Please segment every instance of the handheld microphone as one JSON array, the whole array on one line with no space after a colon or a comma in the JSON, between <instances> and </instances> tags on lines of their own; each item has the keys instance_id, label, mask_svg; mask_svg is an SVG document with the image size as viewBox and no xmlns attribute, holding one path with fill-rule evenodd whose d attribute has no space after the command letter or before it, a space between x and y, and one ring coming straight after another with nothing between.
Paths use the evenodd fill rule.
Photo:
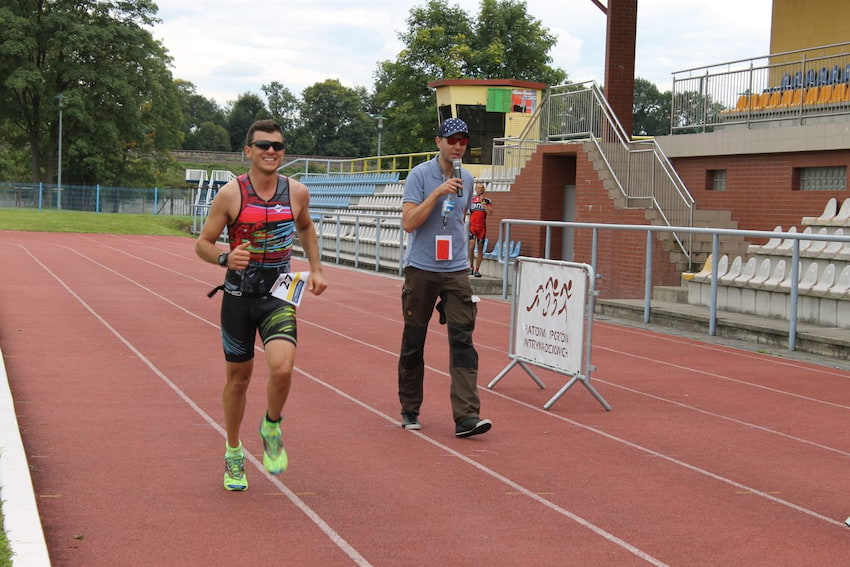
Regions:
<instances>
[{"instance_id":1,"label":"handheld microphone","mask_svg":"<svg viewBox=\"0 0 850 567\"><path fill-rule=\"evenodd\" d=\"M462 161L459 159L455 159L452 161L453 169L453 173L452 177L458 179L462 179L462 170L461 172L462 165ZM457 196L462 199L463 196L463 190L462 185L457 191Z\"/></svg>"}]
</instances>

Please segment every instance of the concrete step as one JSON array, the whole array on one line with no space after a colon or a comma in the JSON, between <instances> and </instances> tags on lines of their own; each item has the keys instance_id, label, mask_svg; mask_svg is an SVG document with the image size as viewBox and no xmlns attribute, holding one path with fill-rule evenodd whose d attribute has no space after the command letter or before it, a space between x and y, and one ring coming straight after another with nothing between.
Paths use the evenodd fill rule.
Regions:
<instances>
[{"instance_id":1,"label":"concrete step","mask_svg":"<svg viewBox=\"0 0 850 567\"><path fill-rule=\"evenodd\" d=\"M789 338L789 321L737 313L718 311L716 322L716 336L741 341L760 347L768 345L777 349L776 354L781 354L783 349L787 349ZM806 353L850 362L850 333L845 329L817 326L798 322L796 350L801 353ZM650 322L652 326L665 327L695 333L697 339L703 334L708 341L709 315L708 307L652 300L650 310ZM597 299L595 314L627 321L644 321L644 300Z\"/></svg>"},{"instance_id":2,"label":"concrete step","mask_svg":"<svg viewBox=\"0 0 850 567\"><path fill-rule=\"evenodd\" d=\"M665 302L687 304L688 300L688 291L687 287L681 286L654 286L653 289L652 299Z\"/></svg>"}]
</instances>

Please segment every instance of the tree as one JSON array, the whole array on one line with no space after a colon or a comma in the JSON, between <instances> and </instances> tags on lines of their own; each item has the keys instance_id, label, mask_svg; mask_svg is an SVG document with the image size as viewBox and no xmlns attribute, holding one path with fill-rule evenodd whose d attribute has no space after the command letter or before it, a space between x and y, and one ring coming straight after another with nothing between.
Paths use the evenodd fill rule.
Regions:
<instances>
[{"instance_id":1,"label":"tree","mask_svg":"<svg viewBox=\"0 0 850 567\"><path fill-rule=\"evenodd\" d=\"M268 107L271 117L279 123L283 129L285 135L287 135L295 129L298 123L299 107L299 102L289 89L276 81L262 85L261 89L266 96L268 103Z\"/></svg>"},{"instance_id":2,"label":"tree","mask_svg":"<svg viewBox=\"0 0 850 567\"><path fill-rule=\"evenodd\" d=\"M424 7L413 7L407 22L408 30L398 35L405 46L394 61L382 61L377 69L374 101L380 112L387 118L385 139L388 151L401 152L434 150L433 141L437 120L435 95L427 83L440 79L475 78L519 79L545 83L550 85L565 82L567 74L562 70L550 67L551 58L548 53L555 43L555 37L526 11L526 3L513 0L482 0L478 17L473 19L457 6L449 6L445 0L429 0Z\"/></svg>"},{"instance_id":3,"label":"tree","mask_svg":"<svg viewBox=\"0 0 850 567\"><path fill-rule=\"evenodd\" d=\"M291 153L315 155L357 157L369 154L375 134L375 125L364 109L365 89L352 89L345 87L336 79L329 79L323 82L312 85L303 91L301 106L301 126L296 132L297 146Z\"/></svg>"},{"instance_id":4,"label":"tree","mask_svg":"<svg viewBox=\"0 0 850 567\"><path fill-rule=\"evenodd\" d=\"M670 91L661 93L656 86L648 80L637 77L635 81L633 109L633 135L655 136L670 134L670 108L672 95Z\"/></svg>"},{"instance_id":5,"label":"tree","mask_svg":"<svg viewBox=\"0 0 850 567\"><path fill-rule=\"evenodd\" d=\"M227 114L227 121L226 128L228 132L232 151L241 151L244 146L246 135L252 123L257 120L271 118L270 114L261 98L257 94L251 93L242 93L232 105Z\"/></svg>"},{"instance_id":6,"label":"tree","mask_svg":"<svg viewBox=\"0 0 850 567\"><path fill-rule=\"evenodd\" d=\"M170 60L164 48L143 26L151 26L155 21L156 5L150 0L21 0L0 5L0 21L4 21L4 32L0 38L0 120L7 120L12 129L1 134L4 142L29 146L31 159L30 169L33 181L53 181L55 177L56 149L58 145L58 95L64 95L63 176L68 182L91 182L110 183L134 177L139 173L138 161L144 154L153 155L179 145L182 115L168 66Z\"/></svg>"},{"instance_id":7,"label":"tree","mask_svg":"<svg viewBox=\"0 0 850 567\"><path fill-rule=\"evenodd\" d=\"M177 90L184 119L183 131L184 135L183 147L187 149L212 149L206 141L205 137L199 136L199 130L203 124L212 124L225 131L223 125L227 122L224 112L215 101L197 93L195 85L191 82L176 78L174 82ZM229 141L226 148L214 148L223 151L230 151ZM210 129L206 128L206 134L210 134ZM217 139L212 145L219 145Z\"/></svg>"},{"instance_id":8,"label":"tree","mask_svg":"<svg viewBox=\"0 0 850 567\"><path fill-rule=\"evenodd\" d=\"M553 86L561 84L567 79L566 71L548 66L552 61L549 51L556 45L557 37L553 35L537 20L527 13L525 1L509 0L482 0L472 43L472 55L469 65L469 76L480 78L509 78L539 82Z\"/></svg>"},{"instance_id":9,"label":"tree","mask_svg":"<svg viewBox=\"0 0 850 567\"><path fill-rule=\"evenodd\" d=\"M227 130L222 126L210 121L206 121L201 123L198 127L188 134L183 146L186 149L209 151L218 151L231 152L231 147L230 137Z\"/></svg>"}]
</instances>

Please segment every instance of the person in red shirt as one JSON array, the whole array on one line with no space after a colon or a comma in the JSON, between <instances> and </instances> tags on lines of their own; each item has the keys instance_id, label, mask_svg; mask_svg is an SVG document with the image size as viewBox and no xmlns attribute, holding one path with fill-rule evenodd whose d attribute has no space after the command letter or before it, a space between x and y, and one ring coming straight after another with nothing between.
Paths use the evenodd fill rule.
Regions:
<instances>
[{"instance_id":1,"label":"person in red shirt","mask_svg":"<svg viewBox=\"0 0 850 567\"><path fill-rule=\"evenodd\" d=\"M483 182L477 181L474 188L475 192L470 204L469 215L469 245L470 275L481 278L480 267L483 260L484 246L484 242L486 234L486 217L492 213L492 203L490 199L483 196L487 188ZM478 249L477 257L473 257L474 249L477 243Z\"/></svg>"}]
</instances>

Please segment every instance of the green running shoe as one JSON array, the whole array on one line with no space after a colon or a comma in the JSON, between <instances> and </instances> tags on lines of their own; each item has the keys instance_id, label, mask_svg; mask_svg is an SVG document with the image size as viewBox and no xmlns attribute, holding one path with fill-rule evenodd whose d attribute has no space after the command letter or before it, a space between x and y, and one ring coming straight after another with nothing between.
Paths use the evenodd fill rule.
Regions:
<instances>
[{"instance_id":1,"label":"green running shoe","mask_svg":"<svg viewBox=\"0 0 850 567\"><path fill-rule=\"evenodd\" d=\"M248 489L247 477L245 473L244 464L244 454L237 456L225 456L224 486L227 491L244 491Z\"/></svg>"},{"instance_id":2,"label":"green running shoe","mask_svg":"<svg viewBox=\"0 0 850 567\"><path fill-rule=\"evenodd\" d=\"M283 445L281 432L279 423L272 423L265 421L261 424L259 432L264 446L263 462L265 470L271 474L280 474L286 471L288 464L288 457Z\"/></svg>"}]
</instances>

